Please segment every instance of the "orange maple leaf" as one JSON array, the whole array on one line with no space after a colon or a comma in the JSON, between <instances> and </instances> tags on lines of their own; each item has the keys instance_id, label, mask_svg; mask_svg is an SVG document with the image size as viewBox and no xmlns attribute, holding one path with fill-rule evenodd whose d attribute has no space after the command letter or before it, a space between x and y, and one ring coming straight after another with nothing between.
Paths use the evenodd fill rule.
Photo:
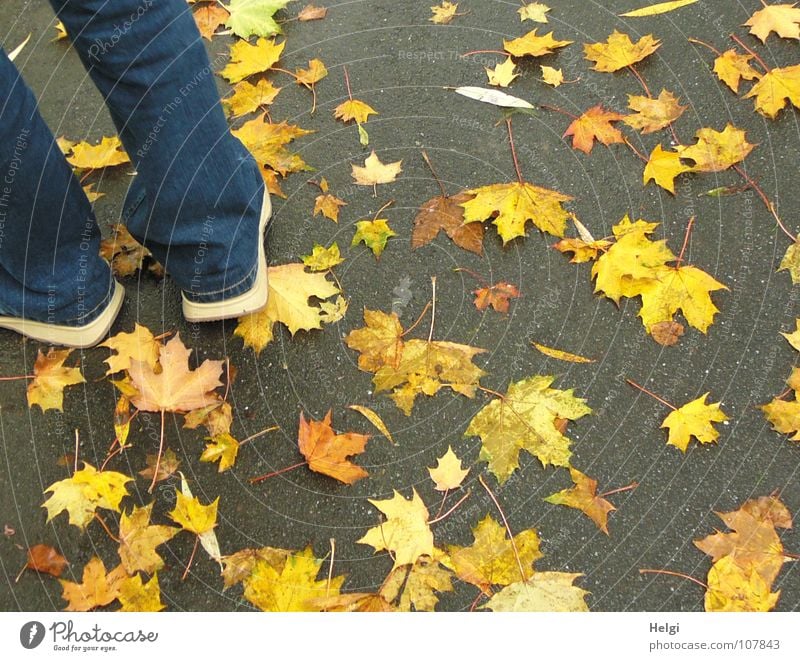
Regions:
<instances>
[{"instance_id":1,"label":"orange maple leaf","mask_svg":"<svg viewBox=\"0 0 800 661\"><path fill-rule=\"evenodd\" d=\"M300 451L307 460L309 468L314 471L334 478L347 484L351 484L369 474L364 469L347 460L348 456L362 453L370 436L354 433L336 434L331 425L331 409L322 421L306 421L301 411L298 441Z\"/></svg>"},{"instance_id":2,"label":"orange maple leaf","mask_svg":"<svg viewBox=\"0 0 800 661\"><path fill-rule=\"evenodd\" d=\"M600 105L591 108L572 122L564 133L564 137L573 136L573 148L578 149L589 155L596 140L605 145L624 142L624 138L621 132L610 123L626 118L622 114L606 110Z\"/></svg>"}]
</instances>

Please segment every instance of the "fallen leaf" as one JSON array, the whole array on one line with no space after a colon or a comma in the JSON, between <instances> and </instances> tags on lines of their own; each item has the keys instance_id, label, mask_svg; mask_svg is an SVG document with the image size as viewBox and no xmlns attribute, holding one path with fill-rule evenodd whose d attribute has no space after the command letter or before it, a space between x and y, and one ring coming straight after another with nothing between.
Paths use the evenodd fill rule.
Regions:
<instances>
[{"instance_id":1,"label":"fallen leaf","mask_svg":"<svg viewBox=\"0 0 800 661\"><path fill-rule=\"evenodd\" d=\"M294 172L311 169L304 161L300 155L289 151L287 147L294 139L307 135L313 132L285 122L273 123L266 121L266 113L245 123L239 128L231 131L248 149L259 164L267 166L276 171L282 176Z\"/></svg>"},{"instance_id":2,"label":"fallen leaf","mask_svg":"<svg viewBox=\"0 0 800 661\"><path fill-rule=\"evenodd\" d=\"M395 181L397 176L402 170L402 160L385 164L381 162L375 151L373 149L371 153L366 159L364 166L351 165L352 169L352 176L357 185L374 186L378 184L390 183Z\"/></svg>"},{"instance_id":3,"label":"fallen leaf","mask_svg":"<svg viewBox=\"0 0 800 661\"><path fill-rule=\"evenodd\" d=\"M749 62L754 58L749 54L740 54L734 49L729 49L720 55L715 59L713 69L721 81L725 83L733 92L738 94L739 86L741 79L754 80L761 78L761 74L751 66Z\"/></svg>"},{"instance_id":4,"label":"fallen leaf","mask_svg":"<svg viewBox=\"0 0 800 661\"><path fill-rule=\"evenodd\" d=\"M681 336L683 336L685 329L683 325L672 320L655 323L649 329L650 334L657 343L663 346L673 346L678 343Z\"/></svg>"},{"instance_id":5,"label":"fallen leaf","mask_svg":"<svg viewBox=\"0 0 800 661\"><path fill-rule=\"evenodd\" d=\"M435 6L431 6L432 15L429 21L438 24L447 24L451 22L457 14L458 4L446 0Z\"/></svg>"},{"instance_id":6,"label":"fallen leaf","mask_svg":"<svg viewBox=\"0 0 800 661\"><path fill-rule=\"evenodd\" d=\"M357 542L372 546L376 551L387 550L392 557L395 567L415 563L419 557L425 555L434 556L433 535L428 524L429 514L426 506L415 490L412 490L412 498L408 500L395 490L392 498L384 500L369 499L369 502L387 517L386 521L371 529Z\"/></svg>"},{"instance_id":7,"label":"fallen leaf","mask_svg":"<svg viewBox=\"0 0 800 661\"><path fill-rule=\"evenodd\" d=\"M597 481L591 478L574 468L570 467L570 475L575 486L548 496L544 500L550 504L562 505L580 510L594 522L601 531L608 535L607 520L608 514L616 509L613 505L601 496L596 495Z\"/></svg>"},{"instance_id":8,"label":"fallen leaf","mask_svg":"<svg viewBox=\"0 0 800 661\"><path fill-rule=\"evenodd\" d=\"M307 4L298 14L298 20L303 21L307 21L324 19L326 17L328 9L325 7L317 7L312 4Z\"/></svg>"},{"instance_id":9,"label":"fallen leaf","mask_svg":"<svg viewBox=\"0 0 800 661\"><path fill-rule=\"evenodd\" d=\"M356 99L348 99L337 106L334 110L334 117L344 122L353 121L359 124L366 123L370 114L380 114L370 106L364 102Z\"/></svg>"},{"instance_id":10,"label":"fallen leaf","mask_svg":"<svg viewBox=\"0 0 800 661\"><path fill-rule=\"evenodd\" d=\"M492 595L492 586L497 585L505 586L520 580L526 580L535 575L533 563L542 557L539 537L535 529L522 531L509 540L505 527L493 519L490 515L486 515L473 529L474 543L467 547L449 546L448 552L454 571L459 578L478 587L486 595Z\"/></svg>"},{"instance_id":11,"label":"fallen leaf","mask_svg":"<svg viewBox=\"0 0 800 661\"><path fill-rule=\"evenodd\" d=\"M453 196L445 195L436 196L427 201L420 209L414 220L414 227L412 232L411 243L413 250L429 243L443 230L447 233L448 237L459 247L481 255L483 251L484 227L479 223L464 223L464 210L461 205L473 196L463 192Z\"/></svg>"},{"instance_id":12,"label":"fallen leaf","mask_svg":"<svg viewBox=\"0 0 800 661\"><path fill-rule=\"evenodd\" d=\"M315 198L315 204L313 212L314 217L320 214L338 223L340 207L348 205L347 203L339 198L328 192L328 188L327 181L323 178L320 184L322 193Z\"/></svg>"},{"instance_id":13,"label":"fallen leaf","mask_svg":"<svg viewBox=\"0 0 800 661\"><path fill-rule=\"evenodd\" d=\"M512 55L516 57L530 56L537 57L553 53L557 49L562 48L573 43L572 41L563 41L554 39L553 32L541 36L537 35L537 28L520 37L512 40L503 40L503 49Z\"/></svg>"},{"instance_id":14,"label":"fallen leaf","mask_svg":"<svg viewBox=\"0 0 800 661\"><path fill-rule=\"evenodd\" d=\"M786 270L789 271L793 284L797 284L800 283L800 242L795 240L787 249L779 266L778 271Z\"/></svg>"},{"instance_id":15,"label":"fallen leaf","mask_svg":"<svg viewBox=\"0 0 800 661\"><path fill-rule=\"evenodd\" d=\"M542 81L554 87L558 87L565 82L562 70L547 66L541 65Z\"/></svg>"},{"instance_id":16,"label":"fallen leaf","mask_svg":"<svg viewBox=\"0 0 800 661\"><path fill-rule=\"evenodd\" d=\"M383 596L373 593L345 593L332 596L309 599L306 603L310 610L328 612L395 612L396 610Z\"/></svg>"},{"instance_id":17,"label":"fallen leaf","mask_svg":"<svg viewBox=\"0 0 800 661\"><path fill-rule=\"evenodd\" d=\"M645 185L652 180L661 187L674 195L675 193L675 186L674 179L679 175L683 173L692 171L692 167L687 165L682 162L680 153L672 151L665 151L658 143L651 153L644 169L643 178L643 182Z\"/></svg>"},{"instance_id":18,"label":"fallen leaf","mask_svg":"<svg viewBox=\"0 0 800 661\"><path fill-rule=\"evenodd\" d=\"M158 612L167 607L161 601L161 593L157 574L153 575L147 582L143 583L141 576L137 574L123 579L119 584L117 597L121 605L120 612Z\"/></svg>"},{"instance_id":19,"label":"fallen leaf","mask_svg":"<svg viewBox=\"0 0 800 661\"><path fill-rule=\"evenodd\" d=\"M534 109L534 106L528 102L495 89L470 86L456 87L454 91L459 94L478 101L502 107L526 109Z\"/></svg>"},{"instance_id":20,"label":"fallen leaf","mask_svg":"<svg viewBox=\"0 0 800 661\"><path fill-rule=\"evenodd\" d=\"M141 470L138 474L147 479L152 480L155 474L155 482L163 481L167 479L177 472L180 462L172 449L168 448L164 453L159 462L157 454L148 454L146 457L146 468ZM158 462L158 471L156 474L156 465Z\"/></svg>"},{"instance_id":21,"label":"fallen leaf","mask_svg":"<svg viewBox=\"0 0 800 661\"><path fill-rule=\"evenodd\" d=\"M699 443L704 444L717 442L719 433L711 423L728 421L728 417L722 411L719 403L706 404L706 399L709 393L705 394L673 411L666 417L661 426L669 430L667 445L675 446L685 453L688 447L691 437L695 437Z\"/></svg>"},{"instance_id":22,"label":"fallen leaf","mask_svg":"<svg viewBox=\"0 0 800 661\"><path fill-rule=\"evenodd\" d=\"M245 346L252 348L258 353L273 339L273 328L275 323L280 322L286 325L292 336L299 330L322 329L322 323L329 321L321 308L308 302L311 296L324 300L341 292L328 280L326 273L307 273L303 264L291 263L268 268L269 295L267 305L264 310L240 318L234 334L243 338Z\"/></svg>"},{"instance_id":23,"label":"fallen leaf","mask_svg":"<svg viewBox=\"0 0 800 661\"><path fill-rule=\"evenodd\" d=\"M233 466L236 460L240 443L229 433L225 432L206 438L207 442L204 450L201 455L200 460L204 462L212 462L219 461L218 472L224 472Z\"/></svg>"},{"instance_id":24,"label":"fallen leaf","mask_svg":"<svg viewBox=\"0 0 800 661\"><path fill-rule=\"evenodd\" d=\"M158 525L150 525L153 503L143 507L134 506L130 514L122 512L119 525L119 555L126 572L131 575L138 571L152 574L164 566L164 561L156 551L157 547L173 538L181 530L172 526Z\"/></svg>"},{"instance_id":25,"label":"fallen leaf","mask_svg":"<svg viewBox=\"0 0 800 661\"><path fill-rule=\"evenodd\" d=\"M650 35L644 36L634 44L628 35L614 30L605 43L584 44L585 59L595 62L593 69L602 72L613 72L631 66L647 57L656 51L661 43Z\"/></svg>"},{"instance_id":26,"label":"fallen leaf","mask_svg":"<svg viewBox=\"0 0 800 661\"><path fill-rule=\"evenodd\" d=\"M202 37L210 41L216 30L228 20L229 16L229 12L222 7L214 4L201 6L192 14Z\"/></svg>"},{"instance_id":27,"label":"fallen leaf","mask_svg":"<svg viewBox=\"0 0 800 661\"><path fill-rule=\"evenodd\" d=\"M579 363L592 363L596 362L595 360L571 353L553 348L534 342L532 342L533 346L540 352L549 357L568 362Z\"/></svg>"},{"instance_id":28,"label":"fallen leaf","mask_svg":"<svg viewBox=\"0 0 800 661\"><path fill-rule=\"evenodd\" d=\"M310 255L301 256L304 265L312 271L326 271L343 262L344 258L342 257L337 243L335 242L328 248L315 244Z\"/></svg>"},{"instance_id":29,"label":"fallen leaf","mask_svg":"<svg viewBox=\"0 0 800 661\"><path fill-rule=\"evenodd\" d=\"M800 109L800 64L781 68L775 68L767 72L751 89L745 96L745 98L755 97L755 108L762 114L773 120L786 105L786 100L790 101L793 106Z\"/></svg>"},{"instance_id":30,"label":"fallen leaf","mask_svg":"<svg viewBox=\"0 0 800 661\"><path fill-rule=\"evenodd\" d=\"M176 505L169 513L170 518L187 531L199 536L212 530L217 524L217 511L219 500L219 496L208 505L202 505L196 497L186 495L180 490L176 490Z\"/></svg>"},{"instance_id":31,"label":"fallen leaf","mask_svg":"<svg viewBox=\"0 0 800 661\"><path fill-rule=\"evenodd\" d=\"M388 604L397 602L397 610L404 612L430 612L434 611L438 601L437 593L453 591L452 573L435 558L428 556L420 556L413 565L406 565L394 568L382 585L380 591L380 595Z\"/></svg>"},{"instance_id":32,"label":"fallen leaf","mask_svg":"<svg viewBox=\"0 0 800 661\"><path fill-rule=\"evenodd\" d=\"M332 477L346 484L352 484L368 475L367 471L348 460L350 456L363 453L370 436L352 432L338 434L331 428L332 416L330 408L322 422L312 420L307 422L301 411L298 436L298 443L301 454L307 459L310 470Z\"/></svg>"},{"instance_id":33,"label":"fallen leaf","mask_svg":"<svg viewBox=\"0 0 800 661\"><path fill-rule=\"evenodd\" d=\"M504 397L494 399L485 406L472 419L463 436L480 436L482 444L479 460L488 462L490 470L502 484L519 467L519 453L523 448L538 458L544 466L552 465L568 467L571 455L570 440L556 426L557 419L576 420L592 412L583 399L575 397L572 389L562 390L550 388L556 377L536 375L510 384Z\"/></svg>"},{"instance_id":34,"label":"fallen leaf","mask_svg":"<svg viewBox=\"0 0 800 661\"><path fill-rule=\"evenodd\" d=\"M476 296L474 301L475 307L479 310L485 310L490 306L497 312L504 314L508 312L511 298L519 298L521 295L517 287L507 282L498 282L496 284L475 290L472 293Z\"/></svg>"},{"instance_id":35,"label":"fallen leaf","mask_svg":"<svg viewBox=\"0 0 800 661\"><path fill-rule=\"evenodd\" d=\"M284 567L287 558L293 553L288 550L271 547L264 547L256 549L247 548L222 557L223 568L222 575L225 589L242 582L250 576L258 561L263 561L279 571Z\"/></svg>"},{"instance_id":36,"label":"fallen leaf","mask_svg":"<svg viewBox=\"0 0 800 661\"><path fill-rule=\"evenodd\" d=\"M750 27L750 33L756 35L764 44L771 32L775 32L779 37L791 39L800 39L800 9L794 4L767 5L753 14L744 25Z\"/></svg>"},{"instance_id":37,"label":"fallen leaf","mask_svg":"<svg viewBox=\"0 0 800 661\"><path fill-rule=\"evenodd\" d=\"M389 430L379 415L367 407L356 405L348 405L348 408L356 411L362 415L368 420L394 445L395 442Z\"/></svg>"},{"instance_id":38,"label":"fallen leaf","mask_svg":"<svg viewBox=\"0 0 800 661\"><path fill-rule=\"evenodd\" d=\"M200 425L204 425L210 436L215 436L230 433L232 422L232 408L230 404L222 399L219 399L206 406L201 408L195 409L185 414L184 419L184 428L191 429L197 429Z\"/></svg>"},{"instance_id":39,"label":"fallen leaf","mask_svg":"<svg viewBox=\"0 0 800 661\"><path fill-rule=\"evenodd\" d=\"M671 1L657 3L621 14L622 17L646 17L666 13L695 3L698 0L669 0Z\"/></svg>"},{"instance_id":40,"label":"fallen leaf","mask_svg":"<svg viewBox=\"0 0 800 661\"><path fill-rule=\"evenodd\" d=\"M56 549L51 546L43 544L36 544L28 549L25 568L39 572L48 574L58 578L69 564L65 557L60 554Z\"/></svg>"},{"instance_id":41,"label":"fallen leaf","mask_svg":"<svg viewBox=\"0 0 800 661\"><path fill-rule=\"evenodd\" d=\"M27 386L27 401L30 408L37 404L43 412L52 409L63 411L63 391L65 387L87 382L78 367L65 367L64 363L72 352L72 349L56 349L51 347L46 355L39 348L33 368L34 377Z\"/></svg>"},{"instance_id":42,"label":"fallen leaf","mask_svg":"<svg viewBox=\"0 0 800 661\"><path fill-rule=\"evenodd\" d=\"M362 220L356 222L356 230L351 243L351 247L355 246L362 242L372 251L376 258L379 258L385 248L389 238L398 235L389 227L387 219L376 219L372 220Z\"/></svg>"},{"instance_id":43,"label":"fallen leaf","mask_svg":"<svg viewBox=\"0 0 800 661\"><path fill-rule=\"evenodd\" d=\"M303 85L309 89L315 84L324 78L328 75L328 71L325 65L321 60L314 58L309 61L307 69L298 68L295 72L296 79L296 83Z\"/></svg>"},{"instance_id":44,"label":"fallen leaf","mask_svg":"<svg viewBox=\"0 0 800 661\"><path fill-rule=\"evenodd\" d=\"M108 605L118 597L120 583L127 577L121 564L110 572L106 572L105 565L99 557L93 556L84 567L82 583L75 583L63 579L59 579L62 589L62 598L69 603L65 610L71 612L84 612L100 606Z\"/></svg>"},{"instance_id":45,"label":"fallen leaf","mask_svg":"<svg viewBox=\"0 0 800 661\"><path fill-rule=\"evenodd\" d=\"M752 150L756 146L747 142L744 130L739 129L728 123L724 130L720 132L710 128L701 128L696 132L697 144L690 146L677 146L677 151L681 158L694 161L693 171L704 172L717 172L722 171L742 161Z\"/></svg>"},{"instance_id":46,"label":"fallen leaf","mask_svg":"<svg viewBox=\"0 0 800 661\"><path fill-rule=\"evenodd\" d=\"M275 87L272 82L265 79L259 79L255 85L247 81L242 81L233 86L233 94L222 99L222 103L227 107L232 117L240 117L256 111L265 106L272 104L282 88Z\"/></svg>"},{"instance_id":47,"label":"fallen leaf","mask_svg":"<svg viewBox=\"0 0 800 661\"><path fill-rule=\"evenodd\" d=\"M230 83L236 83L254 74L269 70L278 62L286 43L285 41L278 44L272 39L261 38L258 39L254 45L240 39L230 47L230 62L219 73Z\"/></svg>"},{"instance_id":48,"label":"fallen leaf","mask_svg":"<svg viewBox=\"0 0 800 661\"><path fill-rule=\"evenodd\" d=\"M548 572L536 572L528 580L513 583L505 587L489 599L483 607L496 612L588 612L588 607L585 602L586 591L573 585L574 580L583 575L578 573Z\"/></svg>"},{"instance_id":49,"label":"fallen leaf","mask_svg":"<svg viewBox=\"0 0 800 661\"><path fill-rule=\"evenodd\" d=\"M573 200L570 196L525 182L512 182L485 186L465 191L472 199L462 203L465 223L482 221L494 216L493 223L502 239L504 245L516 237L526 236L525 224L530 221L541 230L559 237L563 237L569 213L561 206L563 202Z\"/></svg>"},{"instance_id":50,"label":"fallen leaf","mask_svg":"<svg viewBox=\"0 0 800 661\"><path fill-rule=\"evenodd\" d=\"M164 275L164 269L153 257L149 250L143 246L130 234L125 226L120 224L114 224L112 228L112 236L101 240L99 253L110 265L114 274L120 277L130 276L147 265L147 270L159 278Z\"/></svg>"},{"instance_id":51,"label":"fallen leaf","mask_svg":"<svg viewBox=\"0 0 800 661\"><path fill-rule=\"evenodd\" d=\"M264 37L282 33L280 26L274 19L274 14L279 10L285 8L290 0L230 0L226 8L231 13L225 25L237 36L244 41L253 35Z\"/></svg>"},{"instance_id":52,"label":"fallen leaf","mask_svg":"<svg viewBox=\"0 0 800 661\"><path fill-rule=\"evenodd\" d=\"M80 142L72 145L71 154L66 157L67 162L75 168L88 170L97 169L130 163L130 159L124 149L120 140L117 136L102 138L99 144L93 146L87 142Z\"/></svg>"},{"instance_id":53,"label":"fallen leaf","mask_svg":"<svg viewBox=\"0 0 800 661\"><path fill-rule=\"evenodd\" d=\"M437 466L433 468L428 468L428 471L437 491L446 491L460 487L470 470L462 468L462 463L449 445L447 452L441 457L437 459Z\"/></svg>"},{"instance_id":54,"label":"fallen leaf","mask_svg":"<svg viewBox=\"0 0 800 661\"><path fill-rule=\"evenodd\" d=\"M677 98L669 91L663 89L656 100L644 96L628 95L628 107L636 113L622 118L623 122L645 134L651 133L667 127L684 113L687 107L679 104Z\"/></svg>"},{"instance_id":55,"label":"fallen leaf","mask_svg":"<svg viewBox=\"0 0 800 661\"><path fill-rule=\"evenodd\" d=\"M134 480L126 475L111 471L98 471L88 463L84 463L84 468L76 471L71 477L55 482L44 490L52 494L42 505L48 512L47 523L63 511L68 511L69 523L84 530L90 521L94 518L96 509L101 508L119 512L121 499L128 494L126 484Z\"/></svg>"},{"instance_id":56,"label":"fallen leaf","mask_svg":"<svg viewBox=\"0 0 800 661\"><path fill-rule=\"evenodd\" d=\"M521 21L528 20L540 23L547 23L548 21L546 13L550 11L550 7L538 2L533 2L524 5L517 9Z\"/></svg>"},{"instance_id":57,"label":"fallen leaf","mask_svg":"<svg viewBox=\"0 0 800 661\"><path fill-rule=\"evenodd\" d=\"M752 568L743 568L729 556L725 556L713 565L709 571L707 582L708 587L705 597L704 605L707 612L766 612L771 610L776 606L781 591L771 593L769 584Z\"/></svg>"},{"instance_id":58,"label":"fallen leaf","mask_svg":"<svg viewBox=\"0 0 800 661\"><path fill-rule=\"evenodd\" d=\"M106 347L117 353L104 360L108 365L106 375L113 374L130 368L132 360L140 361L154 369L158 363L160 344L155 338L150 330L137 322L134 327L134 331L130 333L122 332L118 333L102 343L98 346Z\"/></svg>"},{"instance_id":59,"label":"fallen leaf","mask_svg":"<svg viewBox=\"0 0 800 661\"><path fill-rule=\"evenodd\" d=\"M363 315L365 327L358 329L354 329L344 338L348 347L359 352L358 365L361 370L375 372L385 365L396 369L400 364L404 347L403 330L396 313L386 313L365 308Z\"/></svg>"},{"instance_id":60,"label":"fallen leaf","mask_svg":"<svg viewBox=\"0 0 800 661\"><path fill-rule=\"evenodd\" d=\"M494 69L484 67L488 77L488 84L503 87L508 87L513 80L519 76L515 71L517 66L509 55L504 62L496 65Z\"/></svg>"},{"instance_id":61,"label":"fallen leaf","mask_svg":"<svg viewBox=\"0 0 800 661\"><path fill-rule=\"evenodd\" d=\"M624 120L624 115L606 110L602 106L598 105L591 108L571 123L562 137L573 136L573 148L580 150L587 154L591 153L595 140L605 145L624 142L624 137L618 129L612 126L612 122Z\"/></svg>"}]
</instances>

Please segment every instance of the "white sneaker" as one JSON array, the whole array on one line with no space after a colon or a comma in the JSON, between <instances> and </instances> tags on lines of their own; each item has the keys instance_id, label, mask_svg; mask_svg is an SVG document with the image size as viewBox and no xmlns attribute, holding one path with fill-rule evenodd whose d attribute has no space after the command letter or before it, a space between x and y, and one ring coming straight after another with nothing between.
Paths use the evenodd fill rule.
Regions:
<instances>
[{"instance_id":1,"label":"white sneaker","mask_svg":"<svg viewBox=\"0 0 800 661\"><path fill-rule=\"evenodd\" d=\"M0 327L12 330L38 341L56 345L80 348L86 348L96 345L105 337L119 312L123 301L125 292L123 286L116 280L114 292L107 306L99 316L84 326L69 326L36 321L16 317L0 316Z\"/></svg>"},{"instance_id":2,"label":"white sneaker","mask_svg":"<svg viewBox=\"0 0 800 661\"><path fill-rule=\"evenodd\" d=\"M247 291L232 298L211 302L196 302L189 300L182 292L182 308L185 319L190 322L207 322L239 317L244 315L262 310L267 305L268 291L268 282L267 267L264 244L264 234L271 215L271 203L269 193L265 185L260 219L257 274L253 286Z\"/></svg>"}]
</instances>

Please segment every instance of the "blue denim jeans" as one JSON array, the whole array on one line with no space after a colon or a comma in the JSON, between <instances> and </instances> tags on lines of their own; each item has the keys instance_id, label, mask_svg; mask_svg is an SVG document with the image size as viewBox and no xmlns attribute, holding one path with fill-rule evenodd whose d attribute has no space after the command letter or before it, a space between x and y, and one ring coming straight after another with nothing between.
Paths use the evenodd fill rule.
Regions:
<instances>
[{"instance_id":1,"label":"blue denim jeans","mask_svg":"<svg viewBox=\"0 0 800 661\"><path fill-rule=\"evenodd\" d=\"M205 302L234 296L250 288L256 276L259 220L264 184L256 161L229 130L216 87L213 70L186 0L50 0L89 74L105 100L136 173L126 197L122 219L133 236L149 248L190 300ZM0 314L74 325L88 323L102 311L113 290L110 269L98 255L100 233L90 205L37 108L36 99L6 55L0 49Z\"/></svg>"}]
</instances>

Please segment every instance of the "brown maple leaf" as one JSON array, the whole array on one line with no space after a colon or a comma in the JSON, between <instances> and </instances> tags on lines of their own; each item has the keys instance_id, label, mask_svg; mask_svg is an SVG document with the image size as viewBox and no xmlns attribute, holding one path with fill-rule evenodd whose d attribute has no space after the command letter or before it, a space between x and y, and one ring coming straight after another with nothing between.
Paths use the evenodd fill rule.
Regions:
<instances>
[{"instance_id":1,"label":"brown maple leaf","mask_svg":"<svg viewBox=\"0 0 800 661\"><path fill-rule=\"evenodd\" d=\"M507 282L499 282L495 284L472 291L476 296L474 303L478 310L484 310L491 306L496 312L507 313L509 309L510 299L520 297L520 293L517 287Z\"/></svg>"},{"instance_id":2,"label":"brown maple leaf","mask_svg":"<svg viewBox=\"0 0 800 661\"><path fill-rule=\"evenodd\" d=\"M55 577L59 577L62 573L64 569L70 563L56 549L51 546L43 544L36 544L28 549L27 554L27 561L24 569L30 569L39 572L49 574Z\"/></svg>"},{"instance_id":3,"label":"brown maple leaf","mask_svg":"<svg viewBox=\"0 0 800 661\"><path fill-rule=\"evenodd\" d=\"M365 470L349 461L347 457L363 452L370 436L351 432L337 435L331 426L332 411L329 409L323 421L306 420L301 412L298 438L299 450L308 461L309 468L314 471L334 478L347 484L351 484L369 474Z\"/></svg>"},{"instance_id":4,"label":"brown maple leaf","mask_svg":"<svg viewBox=\"0 0 800 661\"><path fill-rule=\"evenodd\" d=\"M471 199L472 195L462 192L452 196L444 194L432 198L420 207L419 211L414 220L411 242L413 250L429 243L443 230L455 244L462 248L482 256L483 247L484 227L482 223L470 223L464 224L464 208L460 205Z\"/></svg>"}]
</instances>

